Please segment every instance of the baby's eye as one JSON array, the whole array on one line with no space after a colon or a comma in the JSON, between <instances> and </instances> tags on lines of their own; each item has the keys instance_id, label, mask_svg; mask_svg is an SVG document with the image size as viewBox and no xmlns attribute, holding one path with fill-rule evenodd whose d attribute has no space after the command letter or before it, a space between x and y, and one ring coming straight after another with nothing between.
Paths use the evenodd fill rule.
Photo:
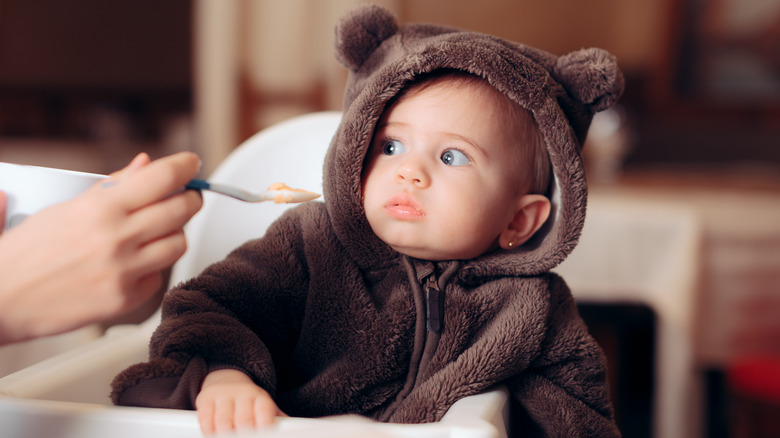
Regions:
<instances>
[{"instance_id":1,"label":"baby's eye","mask_svg":"<svg viewBox=\"0 0 780 438\"><path fill-rule=\"evenodd\" d=\"M394 155L402 153L405 151L405 146L400 141L396 140L386 140L383 147L383 154L388 155Z\"/></svg>"},{"instance_id":2,"label":"baby's eye","mask_svg":"<svg viewBox=\"0 0 780 438\"><path fill-rule=\"evenodd\" d=\"M442 153L440 158L443 163L449 166L462 166L467 165L471 162L467 155L460 151L456 149L448 149Z\"/></svg>"}]
</instances>

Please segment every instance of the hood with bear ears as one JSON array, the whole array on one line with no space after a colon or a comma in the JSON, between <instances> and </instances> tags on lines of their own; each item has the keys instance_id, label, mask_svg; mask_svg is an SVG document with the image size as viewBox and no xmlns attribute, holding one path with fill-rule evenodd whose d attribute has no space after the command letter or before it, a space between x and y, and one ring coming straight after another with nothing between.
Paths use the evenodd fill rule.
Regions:
<instances>
[{"instance_id":1,"label":"hood with bear ears","mask_svg":"<svg viewBox=\"0 0 780 438\"><path fill-rule=\"evenodd\" d=\"M537 49L484 34L428 24L407 24L399 27L393 15L381 7L370 5L357 8L343 17L336 29L336 57L349 71L344 100L343 119L327 154L324 167L324 191L328 212L338 237L361 267L382 265L397 259L397 254L374 235L364 213L361 196L361 170L376 125L388 101L417 76L439 69L461 70L483 78L501 93L532 113L547 146L554 176L549 195L553 205L550 218L530 242L512 251L499 250L470 264L474 275L500 274L502 267L511 275L535 275L549 270L559 264L575 247L584 223L587 195L587 186L580 152L594 113L611 107L623 92L623 78L613 56L601 49L584 49L559 57Z\"/></svg>"}]
</instances>

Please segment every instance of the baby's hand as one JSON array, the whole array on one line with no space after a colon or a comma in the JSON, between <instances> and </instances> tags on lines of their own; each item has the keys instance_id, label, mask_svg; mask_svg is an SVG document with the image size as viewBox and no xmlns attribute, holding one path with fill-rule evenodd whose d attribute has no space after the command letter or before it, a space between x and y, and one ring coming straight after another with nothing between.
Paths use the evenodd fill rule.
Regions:
<instances>
[{"instance_id":1,"label":"baby's hand","mask_svg":"<svg viewBox=\"0 0 780 438\"><path fill-rule=\"evenodd\" d=\"M201 390L196 399L196 404L198 419L202 432L206 435L229 432L242 429L267 427L274 423L275 416L284 415L278 408L268 392L258 386L245 374L239 371L230 369L224 369L210 372L204 380Z\"/></svg>"}]
</instances>

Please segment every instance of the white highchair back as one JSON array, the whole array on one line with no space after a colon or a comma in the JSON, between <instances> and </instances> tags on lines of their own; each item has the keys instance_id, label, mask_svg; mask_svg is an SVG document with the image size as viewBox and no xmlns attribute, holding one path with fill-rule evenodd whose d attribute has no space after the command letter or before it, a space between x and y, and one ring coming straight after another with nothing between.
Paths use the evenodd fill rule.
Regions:
<instances>
[{"instance_id":1,"label":"white highchair back","mask_svg":"<svg viewBox=\"0 0 780 438\"><path fill-rule=\"evenodd\" d=\"M322 193L322 178L324 157L341 119L341 112L329 111L308 114L291 119L261 131L244 142L221 163L209 178L210 181L232 185L253 192L258 192L277 182L283 182L292 187ZM212 263L222 259L233 249L249 239L261 237L267 228L282 212L296 204L275 204L271 202L251 204L209 192L204 192L204 207L187 225L188 250L174 267L171 279L172 285L195 276Z\"/></svg>"}]
</instances>

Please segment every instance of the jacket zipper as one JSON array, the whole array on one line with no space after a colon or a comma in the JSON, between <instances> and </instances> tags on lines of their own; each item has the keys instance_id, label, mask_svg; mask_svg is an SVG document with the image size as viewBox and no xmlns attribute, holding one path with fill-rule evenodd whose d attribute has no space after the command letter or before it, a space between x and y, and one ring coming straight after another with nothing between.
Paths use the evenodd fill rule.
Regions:
<instances>
[{"instance_id":1,"label":"jacket zipper","mask_svg":"<svg viewBox=\"0 0 780 438\"><path fill-rule=\"evenodd\" d=\"M415 343L412 354L409 370L404 385L394 399L377 418L381 421L388 421L415 387L421 383L423 374L438 347L443 325L445 295L439 286L439 280L443 279L446 284L459 267L459 263L455 262L451 263L438 276L434 265L415 267L410 258L403 258L410 275L409 280L420 288L414 287L415 304L417 319L415 330ZM426 317L423 322L421 316Z\"/></svg>"},{"instance_id":2,"label":"jacket zipper","mask_svg":"<svg viewBox=\"0 0 780 438\"><path fill-rule=\"evenodd\" d=\"M420 286L419 293L415 291L418 319L424 311L425 327L421 326L422 321L418 320L418 324L415 336L415 345L405 383L394 399L378 417L379 421L388 421L397 408L417 384L420 374L423 358L427 352L436 347L438 340L429 345L431 338L438 338L442 325L442 293L438 284L438 277L432 268L431 271L420 276L411 276L410 280ZM407 258L405 260L412 272L416 272Z\"/></svg>"},{"instance_id":3,"label":"jacket zipper","mask_svg":"<svg viewBox=\"0 0 780 438\"><path fill-rule=\"evenodd\" d=\"M437 282L437 278L435 274L432 274L427 277L425 287L426 309L426 326L428 331L431 332L438 333L441 329L443 308L442 307L441 292Z\"/></svg>"}]
</instances>

